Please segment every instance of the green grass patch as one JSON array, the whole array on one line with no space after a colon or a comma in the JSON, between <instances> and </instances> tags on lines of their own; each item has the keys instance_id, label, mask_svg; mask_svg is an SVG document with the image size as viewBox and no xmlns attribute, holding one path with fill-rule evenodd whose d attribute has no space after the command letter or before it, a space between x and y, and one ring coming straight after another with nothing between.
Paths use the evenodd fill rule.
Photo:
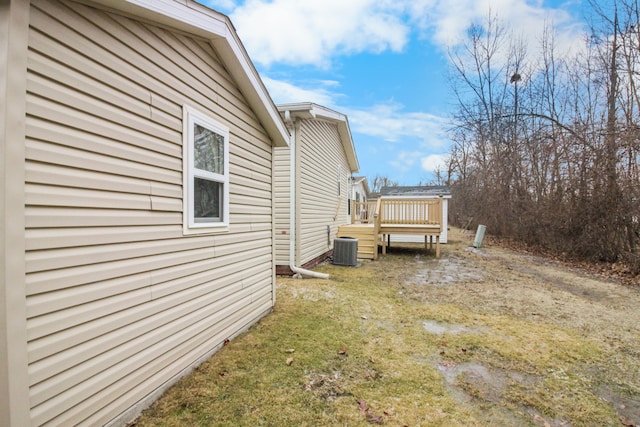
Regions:
<instances>
[{"instance_id":1,"label":"green grass patch","mask_svg":"<svg viewBox=\"0 0 640 427\"><path fill-rule=\"evenodd\" d=\"M326 265L319 269L332 275L329 280L278 278L277 305L272 313L227 346L172 388L137 420L136 426L330 426L337 425L364 426L381 423L388 425L429 426L540 425L544 424L581 426L620 425L616 407L598 394L603 385L623 390L632 397L639 384L626 380L616 366L609 366L610 347L573 329L560 327L542 318L533 320L456 302L429 301L428 294L414 299L403 281L416 271L416 252L389 255L377 263L366 263L360 268L345 268ZM424 326L428 321L443 325L444 333L434 333ZM638 359L633 355L620 357L625 369Z\"/></svg>"}]
</instances>

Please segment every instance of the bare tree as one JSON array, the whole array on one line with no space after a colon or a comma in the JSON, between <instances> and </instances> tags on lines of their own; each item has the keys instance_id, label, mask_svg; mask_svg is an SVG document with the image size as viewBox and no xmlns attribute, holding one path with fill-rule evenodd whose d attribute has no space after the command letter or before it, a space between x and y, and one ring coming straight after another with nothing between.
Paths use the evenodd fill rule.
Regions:
<instances>
[{"instance_id":1,"label":"bare tree","mask_svg":"<svg viewBox=\"0 0 640 427\"><path fill-rule=\"evenodd\" d=\"M604 10L593 3L594 18L591 33L579 55L571 58L557 54L553 32L547 29L541 40L542 56L538 63L529 61L528 46L521 40L508 33L491 14L484 24L470 27L466 46L450 54L452 64L452 88L459 105L451 135L453 142L448 163L448 181L452 190L451 214L453 221L470 217L489 226L493 233L509 236L565 255L613 262L623 259L640 268L637 251L640 244L640 95L637 89L640 63L640 10L637 0L615 0L610 9Z\"/></svg>"},{"instance_id":2,"label":"bare tree","mask_svg":"<svg viewBox=\"0 0 640 427\"><path fill-rule=\"evenodd\" d=\"M493 230L503 234L508 233L512 220L511 194L516 188L519 166L516 130L513 121L517 115L513 114L514 103L510 99L511 93L510 80L520 81L519 73L526 54L521 46L509 43L509 35L495 16L490 15L482 25L473 25L468 31L468 43L458 51L449 53L454 68L452 79L453 90L460 108L454 118L456 125L452 134L454 141L454 149L451 153L452 164L457 167L452 173L464 178L464 208L474 210L474 216L491 226ZM490 206L503 208L493 210ZM457 190L463 190L461 184Z\"/></svg>"},{"instance_id":3,"label":"bare tree","mask_svg":"<svg viewBox=\"0 0 640 427\"><path fill-rule=\"evenodd\" d=\"M398 186L398 182L390 179L386 176L382 176L377 174L373 179L368 180L371 184L371 192L375 193L379 193L382 187L394 187Z\"/></svg>"}]
</instances>

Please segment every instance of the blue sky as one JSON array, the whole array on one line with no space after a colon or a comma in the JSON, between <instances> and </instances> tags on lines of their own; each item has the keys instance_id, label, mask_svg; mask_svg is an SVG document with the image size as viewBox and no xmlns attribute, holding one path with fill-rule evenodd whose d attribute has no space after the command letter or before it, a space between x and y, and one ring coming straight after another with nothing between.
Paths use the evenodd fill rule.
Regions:
<instances>
[{"instance_id":1,"label":"blue sky","mask_svg":"<svg viewBox=\"0 0 640 427\"><path fill-rule=\"evenodd\" d=\"M204 4L229 16L275 103L314 102L347 115L360 165L359 173L371 179L377 174L388 177L402 185L414 185L434 180L434 169L442 165L450 145L447 135L451 113L455 107L448 82L449 64L447 50L459 47L469 24L482 22L491 13L531 45L530 50L534 51L545 23L554 26L559 48L569 50L583 37L583 14L580 1L489 0L198 0Z\"/></svg>"}]
</instances>

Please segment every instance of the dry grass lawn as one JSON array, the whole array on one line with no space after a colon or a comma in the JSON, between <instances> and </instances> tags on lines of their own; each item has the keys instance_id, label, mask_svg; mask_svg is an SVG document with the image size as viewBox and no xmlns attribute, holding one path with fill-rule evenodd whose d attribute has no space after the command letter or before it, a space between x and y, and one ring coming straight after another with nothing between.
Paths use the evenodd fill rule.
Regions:
<instances>
[{"instance_id":1,"label":"dry grass lawn","mask_svg":"<svg viewBox=\"0 0 640 427\"><path fill-rule=\"evenodd\" d=\"M478 250L470 248L471 237L453 229L440 261L416 248L392 248L387 256L354 269L323 264L318 270L331 274L331 280L278 278L277 304L272 314L231 343L171 389L136 421L135 426L363 426L380 424L396 426L632 426L640 423L640 290L608 282L548 260L490 245Z\"/></svg>"}]
</instances>

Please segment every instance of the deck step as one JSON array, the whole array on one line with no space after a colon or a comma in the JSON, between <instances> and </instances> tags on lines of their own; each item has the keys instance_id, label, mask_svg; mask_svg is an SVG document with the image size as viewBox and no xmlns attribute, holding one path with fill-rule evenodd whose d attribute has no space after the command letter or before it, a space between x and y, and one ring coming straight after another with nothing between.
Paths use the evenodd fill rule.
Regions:
<instances>
[{"instance_id":1,"label":"deck step","mask_svg":"<svg viewBox=\"0 0 640 427\"><path fill-rule=\"evenodd\" d=\"M377 240L375 235L373 226L351 224L349 225L340 226L338 230L337 237L349 237L358 239L358 246L357 257L363 259L377 259Z\"/></svg>"}]
</instances>

